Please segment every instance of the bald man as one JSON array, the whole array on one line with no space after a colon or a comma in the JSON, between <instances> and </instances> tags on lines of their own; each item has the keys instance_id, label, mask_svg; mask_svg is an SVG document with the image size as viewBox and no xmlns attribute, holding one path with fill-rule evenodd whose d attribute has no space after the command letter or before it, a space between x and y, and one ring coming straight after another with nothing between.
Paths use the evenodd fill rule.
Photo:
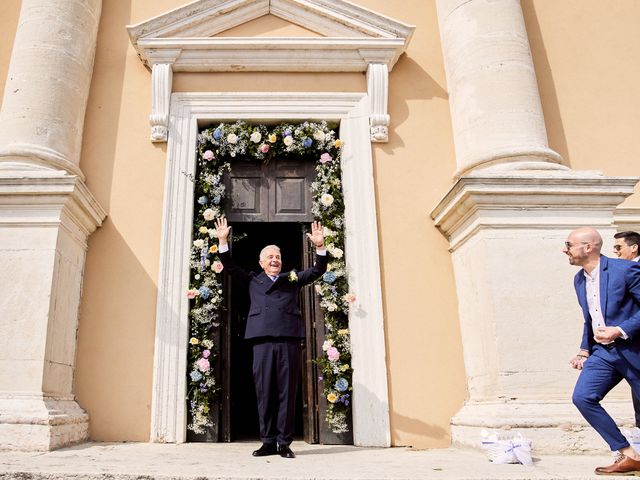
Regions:
<instances>
[{"instance_id":1,"label":"bald man","mask_svg":"<svg viewBox=\"0 0 640 480\"><path fill-rule=\"evenodd\" d=\"M570 360L570 366L581 371L575 386L572 400L582 415L618 455L613 465L595 468L596 475L640 475L640 454L632 448L611 417L599 403L621 380L626 379L636 395L640 394L640 263L601 256L602 238L594 228L579 228L569 234L563 251L568 257L569 263L583 268L574 276L574 286L584 317L584 329L579 353Z\"/></svg>"}]
</instances>

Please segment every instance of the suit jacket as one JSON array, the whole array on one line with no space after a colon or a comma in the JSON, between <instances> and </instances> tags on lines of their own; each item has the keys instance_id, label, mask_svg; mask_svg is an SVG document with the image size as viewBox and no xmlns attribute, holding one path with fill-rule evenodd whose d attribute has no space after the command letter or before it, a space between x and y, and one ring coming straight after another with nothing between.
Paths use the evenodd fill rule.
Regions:
<instances>
[{"instance_id":1,"label":"suit jacket","mask_svg":"<svg viewBox=\"0 0 640 480\"><path fill-rule=\"evenodd\" d=\"M606 326L618 326L623 329L629 338L625 340L620 337L616 340L616 345L622 356L634 366L640 369L640 263L626 260L609 258L605 256L600 256L599 275L601 308ZM590 352L595 344L594 336L586 296L586 281L583 268L574 276L574 286L585 319L581 348Z\"/></svg>"},{"instance_id":2,"label":"suit jacket","mask_svg":"<svg viewBox=\"0 0 640 480\"><path fill-rule=\"evenodd\" d=\"M321 277L327 268L328 256L317 255L314 265L310 268L300 272L296 272L297 281L290 281L289 276L290 272L281 272L275 282L264 273L247 272L233 262L230 252L220 253L220 258L226 270L237 284L249 290L250 306L245 333L245 339L264 337L285 337L304 338L305 332L298 300L301 287L310 283Z\"/></svg>"}]
</instances>

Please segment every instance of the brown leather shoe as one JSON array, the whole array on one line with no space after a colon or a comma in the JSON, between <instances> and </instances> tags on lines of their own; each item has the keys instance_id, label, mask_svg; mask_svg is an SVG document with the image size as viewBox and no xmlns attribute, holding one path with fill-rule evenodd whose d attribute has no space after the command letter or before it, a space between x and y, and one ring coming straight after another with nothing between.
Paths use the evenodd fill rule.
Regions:
<instances>
[{"instance_id":1,"label":"brown leather shoe","mask_svg":"<svg viewBox=\"0 0 640 480\"><path fill-rule=\"evenodd\" d=\"M631 458L623 454L619 454L613 464L605 467L598 467L594 470L596 475L628 476L640 476L640 461Z\"/></svg>"}]
</instances>

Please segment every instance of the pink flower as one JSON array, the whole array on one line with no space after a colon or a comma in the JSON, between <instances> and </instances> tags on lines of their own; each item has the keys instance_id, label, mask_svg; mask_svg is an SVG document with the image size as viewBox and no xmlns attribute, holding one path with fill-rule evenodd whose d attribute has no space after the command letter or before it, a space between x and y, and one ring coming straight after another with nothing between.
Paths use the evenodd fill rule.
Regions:
<instances>
[{"instance_id":1,"label":"pink flower","mask_svg":"<svg viewBox=\"0 0 640 480\"><path fill-rule=\"evenodd\" d=\"M208 360L205 358L200 358L196 363L196 364L198 368L201 372L208 372L210 368L210 364Z\"/></svg>"},{"instance_id":2,"label":"pink flower","mask_svg":"<svg viewBox=\"0 0 640 480\"><path fill-rule=\"evenodd\" d=\"M326 352L329 360L331 361L335 361L339 359L340 355L338 350L334 347L329 347Z\"/></svg>"},{"instance_id":3,"label":"pink flower","mask_svg":"<svg viewBox=\"0 0 640 480\"><path fill-rule=\"evenodd\" d=\"M333 159L330 154L326 153L323 153L320 157L320 162L322 163L326 163L333 160Z\"/></svg>"},{"instance_id":4,"label":"pink flower","mask_svg":"<svg viewBox=\"0 0 640 480\"><path fill-rule=\"evenodd\" d=\"M344 295L345 302L346 301L351 304L355 302L356 300L356 296L352 293L348 293Z\"/></svg>"},{"instance_id":5,"label":"pink flower","mask_svg":"<svg viewBox=\"0 0 640 480\"><path fill-rule=\"evenodd\" d=\"M263 153L267 153L269 150L270 146L267 144L262 144L260 147L260 151Z\"/></svg>"},{"instance_id":6,"label":"pink flower","mask_svg":"<svg viewBox=\"0 0 640 480\"><path fill-rule=\"evenodd\" d=\"M222 262L218 261L214 261L212 265L212 269L215 273L219 273L223 270L224 266L223 266Z\"/></svg>"},{"instance_id":7,"label":"pink flower","mask_svg":"<svg viewBox=\"0 0 640 480\"><path fill-rule=\"evenodd\" d=\"M212 160L214 157L214 155L212 151L210 150L206 150L203 155L203 158L208 161Z\"/></svg>"},{"instance_id":8,"label":"pink flower","mask_svg":"<svg viewBox=\"0 0 640 480\"><path fill-rule=\"evenodd\" d=\"M187 291L187 295L188 299L193 299L197 296L199 295L199 291L196 289L192 289Z\"/></svg>"},{"instance_id":9,"label":"pink flower","mask_svg":"<svg viewBox=\"0 0 640 480\"><path fill-rule=\"evenodd\" d=\"M204 357L205 359L209 357L210 355L210 350L207 349L202 352L203 359Z\"/></svg>"}]
</instances>

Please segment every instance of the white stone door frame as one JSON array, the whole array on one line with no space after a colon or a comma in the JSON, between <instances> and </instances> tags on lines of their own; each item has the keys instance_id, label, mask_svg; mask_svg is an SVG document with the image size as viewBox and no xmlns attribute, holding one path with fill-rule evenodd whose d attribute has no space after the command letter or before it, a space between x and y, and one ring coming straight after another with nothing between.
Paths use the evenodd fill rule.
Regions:
<instances>
[{"instance_id":1,"label":"white stone door frame","mask_svg":"<svg viewBox=\"0 0 640 480\"><path fill-rule=\"evenodd\" d=\"M370 134L370 100L365 93L304 93L174 93L171 97L163 219L155 339L151 431L151 441L183 443L186 439L186 365L189 328L187 291L189 283L189 259L192 234L193 184L187 176L195 175L196 141L199 125L217 121L251 120L255 121L322 120L340 122L340 138L345 142L342 155L343 188L345 203L345 252L351 290L357 295L357 302L349 314L352 350L353 382L353 422L354 444L361 446L390 446L390 434L386 362L377 223Z\"/></svg>"}]
</instances>

